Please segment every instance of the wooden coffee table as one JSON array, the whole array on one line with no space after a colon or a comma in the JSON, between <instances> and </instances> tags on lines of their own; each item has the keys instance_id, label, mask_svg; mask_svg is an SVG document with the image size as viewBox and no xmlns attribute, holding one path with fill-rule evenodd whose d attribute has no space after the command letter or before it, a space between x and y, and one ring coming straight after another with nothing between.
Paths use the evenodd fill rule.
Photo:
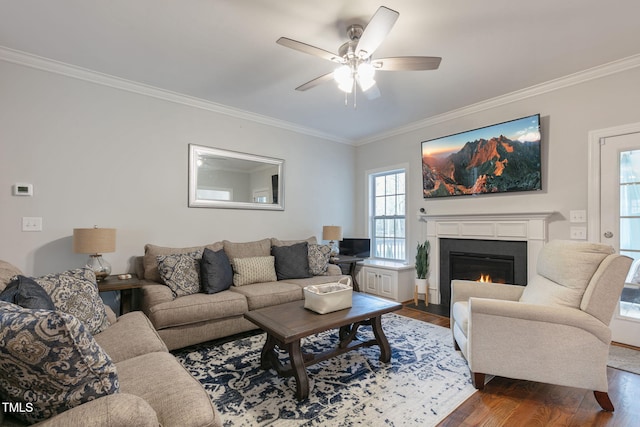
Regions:
<instances>
[{"instance_id":1,"label":"wooden coffee table","mask_svg":"<svg viewBox=\"0 0 640 427\"><path fill-rule=\"evenodd\" d=\"M354 292L352 308L325 314L319 314L304 308L304 300L264 308L248 312L244 316L267 333L267 339L261 353L261 369L274 368L279 375L286 377L294 376L296 380L296 396L298 400L307 399L309 392L309 383L306 367L360 347L367 347L376 345L380 347L380 362L389 362L391 358L391 348L381 326L381 315L397 310L403 306L399 303L370 295ZM336 348L320 354L303 354L301 347L301 339L327 330L339 328L339 342ZM361 324L368 324L372 326L375 339L364 341L356 340L356 332ZM288 351L290 363L284 366L278 358L275 350L275 346Z\"/></svg>"}]
</instances>

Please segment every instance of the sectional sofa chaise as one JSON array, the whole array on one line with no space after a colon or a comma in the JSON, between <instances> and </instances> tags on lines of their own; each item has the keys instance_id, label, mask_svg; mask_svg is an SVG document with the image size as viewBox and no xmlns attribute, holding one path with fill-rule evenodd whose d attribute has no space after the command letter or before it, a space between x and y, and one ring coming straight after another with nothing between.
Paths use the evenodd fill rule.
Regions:
<instances>
[{"instance_id":1,"label":"sectional sofa chaise","mask_svg":"<svg viewBox=\"0 0 640 427\"><path fill-rule=\"evenodd\" d=\"M210 427L223 425L220 417L202 385L188 373L167 348L145 315L139 311L128 313L118 318L109 307L103 304L98 294L95 276L91 270L85 268L36 278L36 282L49 293L41 298L49 298L54 305L51 309L28 308L39 295L23 276L19 279L18 292L14 300L22 305L0 300L0 402L0 426L22 426L34 423L41 427L107 426L111 427L178 426ZM0 260L0 292L21 273L16 267Z\"/></svg>"}]
</instances>

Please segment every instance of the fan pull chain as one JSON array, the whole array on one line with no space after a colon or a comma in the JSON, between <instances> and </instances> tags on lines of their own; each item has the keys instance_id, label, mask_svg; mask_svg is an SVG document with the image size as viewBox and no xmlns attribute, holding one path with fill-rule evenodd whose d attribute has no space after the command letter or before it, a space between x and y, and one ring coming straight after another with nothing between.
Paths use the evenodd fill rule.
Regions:
<instances>
[{"instance_id":1,"label":"fan pull chain","mask_svg":"<svg viewBox=\"0 0 640 427\"><path fill-rule=\"evenodd\" d=\"M353 109L356 110L357 108L357 93L356 80L354 77L353 82Z\"/></svg>"},{"instance_id":2,"label":"fan pull chain","mask_svg":"<svg viewBox=\"0 0 640 427\"><path fill-rule=\"evenodd\" d=\"M352 94L353 92L353 106L354 110L357 109L357 88L355 78L354 80ZM344 104L346 108L348 105L348 99L349 93L347 92L345 92L345 99Z\"/></svg>"}]
</instances>

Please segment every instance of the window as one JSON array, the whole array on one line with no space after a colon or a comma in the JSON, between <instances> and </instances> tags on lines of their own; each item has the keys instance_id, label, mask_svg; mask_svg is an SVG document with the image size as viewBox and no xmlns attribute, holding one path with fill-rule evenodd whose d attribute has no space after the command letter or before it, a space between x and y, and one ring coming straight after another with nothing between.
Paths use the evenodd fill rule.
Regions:
<instances>
[{"instance_id":1,"label":"window","mask_svg":"<svg viewBox=\"0 0 640 427\"><path fill-rule=\"evenodd\" d=\"M634 259L635 263L628 275L619 303L619 315L628 318L640 319L640 279L638 275L638 261L640 257L640 245L638 241L640 234L640 178L638 173L640 169L640 150L620 151L619 163L620 171L620 198L619 219L620 253Z\"/></svg>"},{"instance_id":2,"label":"window","mask_svg":"<svg viewBox=\"0 0 640 427\"><path fill-rule=\"evenodd\" d=\"M202 189L198 188L196 192L198 199L209 200L220 200L229 201L233 199L233 193L232 189L208 189L204 188Z\"/></svg>"},{"instance_id":3,"label":"window","mask_svg":"<svg viewBox=\"0 0 640 427\"><path fill-rule=\"evenodd\" d=\"M402 261L406 261L406 220L405 216L406 210L406 199L405 168L369 174L370 182L371 223L372 257Z\"/></svg>"}]
</instances>

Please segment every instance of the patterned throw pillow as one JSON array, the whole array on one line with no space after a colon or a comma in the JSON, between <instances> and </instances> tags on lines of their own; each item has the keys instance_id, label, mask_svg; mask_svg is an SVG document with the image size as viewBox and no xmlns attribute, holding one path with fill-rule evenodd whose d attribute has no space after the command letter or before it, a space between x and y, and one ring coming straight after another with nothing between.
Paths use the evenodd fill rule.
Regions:
<instances>
[{"instance_id":1,"label":"patterned throw pillow","mask_svg":"<svg viewBox=\"0 0 640 427\"><path fill-rule=\"evenodd\" d=\"M330 246L326 245L309 244L308 249L309 270L313 276L322 275L326 273L328 264L330 257L331 250Z\"/></svg>"},{"instance_id":2,"label":"patterned throw pillow","mask_svg":"<svg viewBox=\"0 0 640 427\"><path fill-rule=\"evenodd\" d=\"M12 414L26 423L32 423L44 420L81 404L120 391L116 368L109 357L85 328L83 322L71 315L58 311L26 309L0 300L0 350L0 394L4 400L32 410Z\"/></svg>"},{"instance_id":3,"label":"patterned throw pillow","mask_svg":"<svg viewBox=\"0 0 640 427\"><path fill-rule=\"evenodd\" d=\"M234 286L241 286L256 283L270 282L277 281L277 278L275 268L275 258L272 256L267 256L263 257L236 258L232 261L234 270L233 281Z\"/></svg>"},{"instance_id":4,"label":"patterned throw pillow","mask_svg":"<svg viewBox=\"0 0 640 427\"><path fill-rule=\"evenodd\" d=\"M88 268L81 268L60 273L47 275L34 279L50 296L56 308L60 311L73 315L83 322L91 334L96 334L106 329L109 325L103 302L99 295L98 288L94 272Z\"/></svg>"},{"instance_id":5,"label":"patterned throw pillow","mask_svg":"<svg viewBox=\"0 0 640 427\"><path fill-rule=\"evenodd\" d=\"M202 250L198 250L193 252L182 254L161 255L157 257L158 263L158 270L163 283L167 285L172 291L175 297L185 296L200 292L200 260L202 257Z\"/></svg>"}]
</instances>

